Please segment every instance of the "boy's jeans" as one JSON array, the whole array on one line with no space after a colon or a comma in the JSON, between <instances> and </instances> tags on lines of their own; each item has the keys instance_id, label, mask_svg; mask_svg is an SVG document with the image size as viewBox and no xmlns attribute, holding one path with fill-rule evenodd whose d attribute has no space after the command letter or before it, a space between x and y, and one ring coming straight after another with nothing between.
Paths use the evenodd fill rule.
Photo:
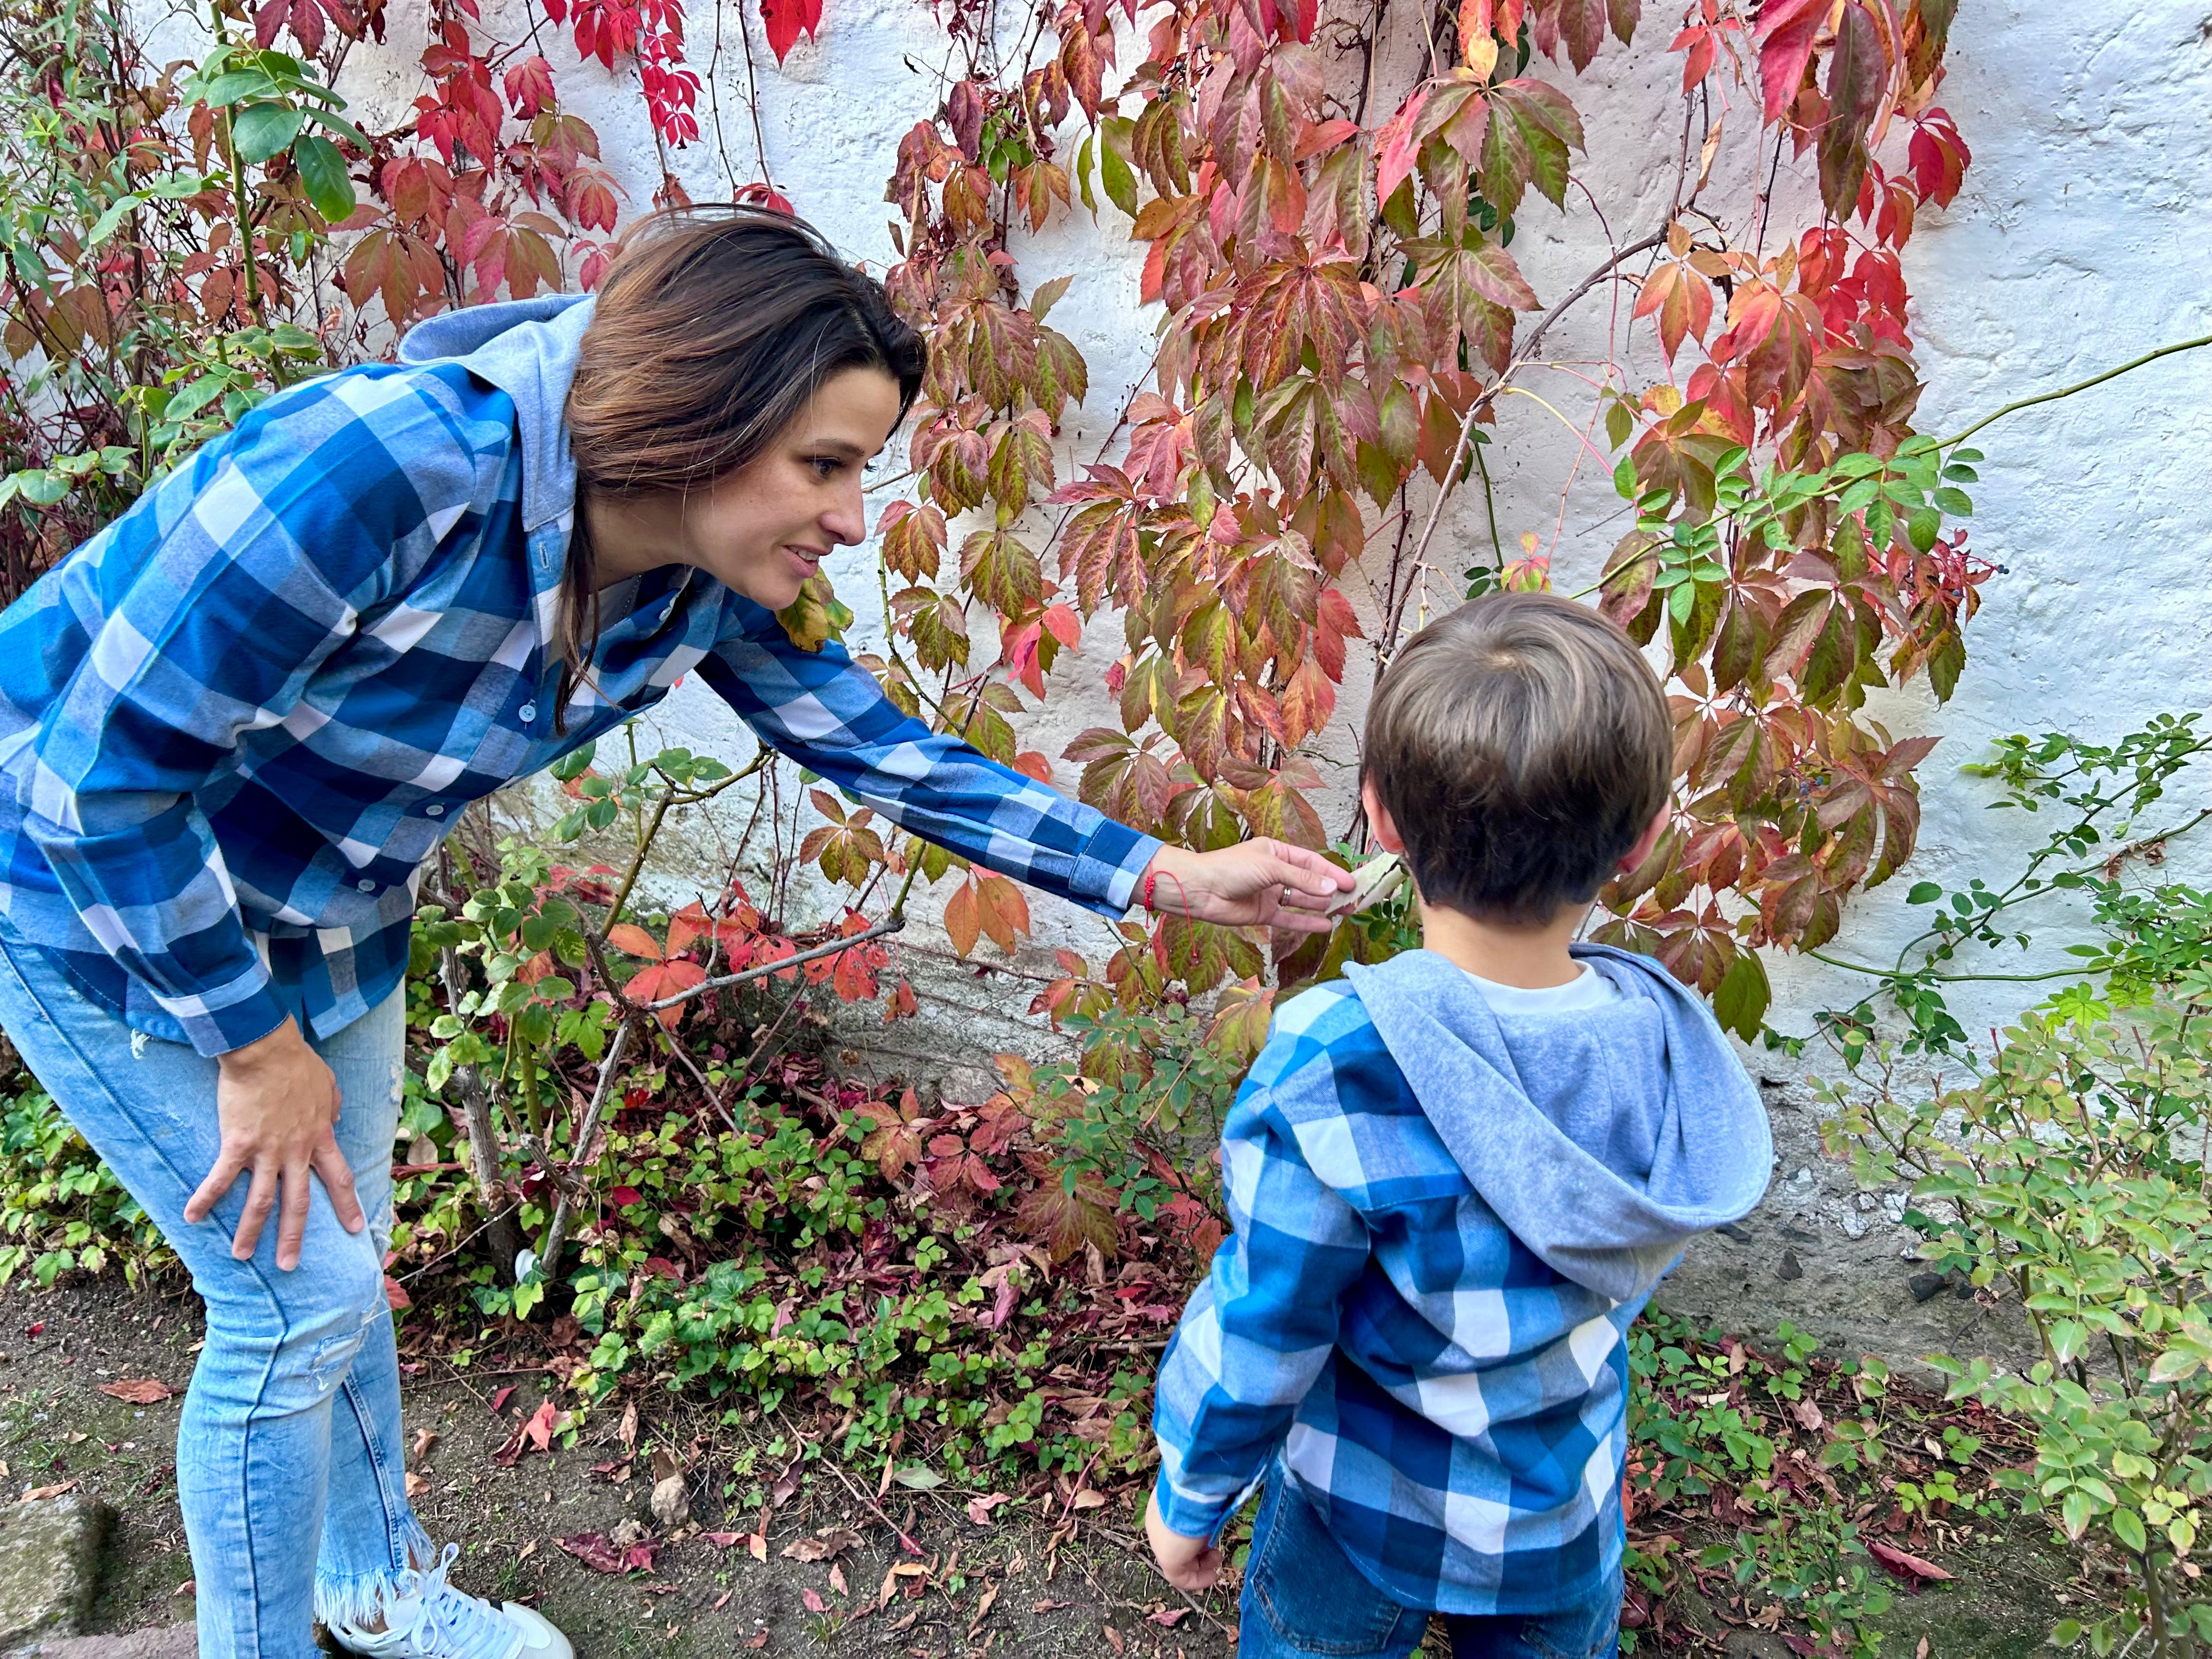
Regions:
<instances>
[{"instance_id":1,"label":"boy's jeans","mask_svg":"<svg viewBox=\"0 0 2212 1659\"><path fill-rule=\"evenodd\" d=\"M1294 1656L1329 1656L1331 1659L1403 1659L1421 1644L1431 1614L1404 1607L1387 1597L1352 1565L1310 1503L1279 1467L1269 1476L1255 1522L1241 1601L1237 1659L1291 1659ZM1617 1572L1604 1595L1593 1602L1550 1613L1447 1618L1454 1659L1607 1659L1616 1654L1621 1585Z\"/></svg>"},{"instance_id":2,"label":"boy's jeans","mask_svg":"<svg viewBox=\"0 0 2212 1659\"><path fill-rule=\"evenodd\" d=\"M79 993L42 954L0 933L0 1022L34 1074L162 1232L190 1272L206 1307L205 1339L178 1425L177 1480L196 1581L198 1649L204 1659L300 1659L314 1653L313 1620L369 1615L390 1576L434 1554L405 1498L396 1346L384 1288L383 1257L392 1227L391 1157L400 1106L404 1012L404 990L315 1048L334 1072L343 1098L336 1138L352 1170L368 1229L348 1235L316 1181L298 1268L287 1273L274 1267L278 1218L270 1215L250 1261L234 1261L229 1243L251 1184L242 1176L206 1223L185 1225L181 1211L217 1156L216 1064L185 1046L144 1036Z\"/></svg>"}]
</instances>

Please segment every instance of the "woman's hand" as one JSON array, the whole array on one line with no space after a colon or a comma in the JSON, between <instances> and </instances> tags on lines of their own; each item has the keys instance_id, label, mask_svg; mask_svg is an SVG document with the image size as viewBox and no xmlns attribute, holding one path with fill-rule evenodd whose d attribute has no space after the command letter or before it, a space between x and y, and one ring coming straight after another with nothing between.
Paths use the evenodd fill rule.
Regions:
<instances>
[{"instance_id":1,"label":"woman's hand","mask_svg":"<svg viewBox=\"0 0 2212 1659\"><path fill-rule=\"evenodd\" d=\"M232 1243L234 1259L251 1259L270 1212L280 1206L276 1266L288 1272L297 1267L309 1206L308 1172L319 1175L340 1223L352 1234L366 1226L349 1166L334 1139L341 1096L333 1073L289 1019L263 1039L220 1055L216 1103L222 1144L216 1164L185 1207L185 1220L194 1224L204 1219L241 1175L251 1175L251 1188Z\"/></svg>"},{"instance_id":2,"label":"woman's hand","mask_svg":"<svg viewBox=\"0 0 2212 1659\"><path fill-rule=\"evenodd\" d=\"M1270 838L1259 838L1206 854L1164 845L1149 865L1138 889L1139 899L1153 910L1229 926L1262 926L1306 933L1328 933L1334 924L1328 915L1353 888L1354 877L1312 851Z\"/></svg>"},{"instance_id":3,"label":"woman's hand","mask_svg":"<svg viewBox=\"0 0 2212 1659\"><path fill-rule=\"evenodd\" d=\"M1146 1517L1146 1538L1162 1571L1172 1584L1187 1593L1202 1593L1215 1583L1223 1563L1222 1551L1209 1545L1207 1539L1188 1537L1170 1531L1161 1516L1156 1492L1148 1504Z\"/></svg>"}]
</instances>

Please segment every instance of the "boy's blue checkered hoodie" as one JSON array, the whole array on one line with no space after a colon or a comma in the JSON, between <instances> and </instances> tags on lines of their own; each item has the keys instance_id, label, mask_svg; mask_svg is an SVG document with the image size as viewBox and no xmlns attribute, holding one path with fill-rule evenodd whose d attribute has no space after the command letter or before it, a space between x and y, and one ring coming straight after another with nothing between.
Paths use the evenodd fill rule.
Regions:
<instances>
[{"instance_id":1,"label":"boy's blue checkered hoodie","mask_svg":"<svg viewBox=\"0 0 2212 1659\"><path fill-rule=\"evenodd\" d=\"M1653 961L1604 946L1575 946L1622 994L1599 1008L1499 1018L1466 974L1438 955L1416 951L1299 995L1284 1006L1224 1128L1222 1170L1234 1231L1186 1311L1159 1376L1155 1423L1164 1462L1157 1494L1169 1528L1188 1536L1212 1534L1280 1455L1349 1557L1380 1589L1407 1606L1474 1615L1553 1611L1589 1599L1619 1561L1624 1537L1619 1494L1626 1450L1626 1328L1692 1235L1747 1214L1765 1190L1773 1152L1760 1098L1708 1010Z\"/></svg>"}]
</instances>

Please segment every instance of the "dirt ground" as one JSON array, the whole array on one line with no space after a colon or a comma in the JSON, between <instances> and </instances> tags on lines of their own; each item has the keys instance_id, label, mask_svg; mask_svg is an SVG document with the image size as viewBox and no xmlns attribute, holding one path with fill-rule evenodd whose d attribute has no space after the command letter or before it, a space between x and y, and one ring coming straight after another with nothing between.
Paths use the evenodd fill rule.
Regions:
<instances>
[{"instance_id":1,"label":"dirt ground","mask_svg":"<svg viewBox=\"0 0 2212 1659\"><path fill-rule=\"evenodd\" d=\"M565 1631L585 1659L635 1655L847 1654L951 1659L982 1655L1213 1659L1233 1648L1234 1577L1194 1604L1166 1584L1143 1555L1133 1498L1076 1512L1052 1496L994 1504L979 1523L967 1507L980 1494L946 1486L920 1493L893 1485L877 1507L865 1476L814 1461L793 1490L762 1455L779 1425L719 1427L719 1413L680 1401L648 1402L634 1446L623 1447L618 1415L603 1409L571 1450L526 1451L508 1468L494 1459L543 1400L543 1373L461 1375L430 1360L404 1387L410 1492L432 1535L462 1547L455 1582L477 1594L530 1601ZM176 1284L134 1292L112 1280L0 1291L0 1481L15 1492L69 1482L110 1504L119 1515L91 1628L111 1632L190 1619L191 1571L175 1500L173 1458L179 1398L137 1406L101 1393L101 1385L149 1378L182 1389L200 1336L197 1301ZM2039 1651L2053 1621L2084 1607L2075 1561L2050 1547L2039 1522L2019 1522L2008 1536L1976 1535L1942 1559L1957 1577L1914 1595L1901 1587L1883 1626L1885 1654L2017 1659ZM649 1572L597 1571L556 1540L614 1535L628 1523L659 1543ZM1716 1652L1789 1659L1779 1634L1729 1625L1704 1607L1692 1613ZM654 1447L682 1463L690 1516L672 1528L651 1513ZM762 1514L725 1508L722 1487L759 1481L764 1468L786 1501L769 1507L762 1560L747 1546ZM844 1546L825 1559L790 1559L826 1544Z\"/></svg>"}]
</instances>

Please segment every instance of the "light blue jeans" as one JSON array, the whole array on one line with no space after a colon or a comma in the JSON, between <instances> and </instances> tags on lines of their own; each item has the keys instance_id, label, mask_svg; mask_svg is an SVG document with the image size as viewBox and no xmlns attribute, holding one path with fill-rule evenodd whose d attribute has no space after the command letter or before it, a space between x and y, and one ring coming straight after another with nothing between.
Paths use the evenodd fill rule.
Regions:
<instances>
[{"instance_id":1,"label":"light blue jeans","mask_svg":"<svg viewBox=\"0 0 2212 1659\"><path fill-rule=\"evenodd\" d=\"M383 1588L398 1571L434 1560L430 1544L406 1501L397 1354L382 1267L392 1223L391 1166L402 1094L404 989L332 1037L313 1045L335 1073L343 1101L336 1138L350 1166L368 1229L349 1235L316 1181L298 1268L287 1273L275 1267L277 1227L272 1214L251 1261L234 1261L229 1246L251 1183L242 1176L206 1222L188 1226L181 1212L217 1157L216 1065L187 1046L146 1037L76 989L44 955L0 931L0 1024L44 1087L161 1230L188 1270L206 1308L205 1340L181 1412L176 1452L178 1487L196 1580L198 1648L204 1659L293 1659L314 1653L313 1620L373 1618Z\"/></svg>"}]
</instances>

